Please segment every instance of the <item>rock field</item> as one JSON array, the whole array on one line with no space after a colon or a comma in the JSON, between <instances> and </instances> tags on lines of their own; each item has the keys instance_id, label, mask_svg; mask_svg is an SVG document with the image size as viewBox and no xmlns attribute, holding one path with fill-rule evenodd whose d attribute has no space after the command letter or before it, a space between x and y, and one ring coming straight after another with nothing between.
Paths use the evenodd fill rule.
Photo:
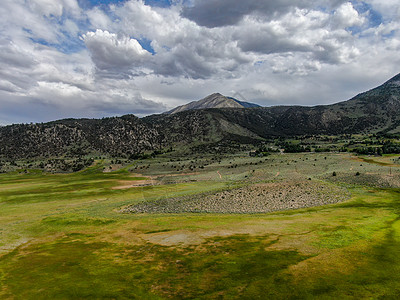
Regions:
<instances>
[{"instance_id":1,"label":"rock field","mask_svg":"<svg viewBox=\"0 0 400 300\"><path fill-rule=\"evenodd\" d=\"M260 183L235 189L223 191L212 194L205 194L165 199L161 199L149 202L144 202L124 208L122 212L129 213L232 213L262 213L285 210L304 208L336 203L343 201L349 198L350 194L346 189L319 181L303 180L301 181L279 181L268 183Z\"/></svg>"},{"instance_id":2,"label":"rock field","mask_svg":"<svg viewBox=\"0 0 400 300\"><path fill-rule=\"evenodd\" d=\"M330 181L334 183L342 183L360 185L364 185L379 188L400 188L400 175L396 169L392 174L368 173L362 173L358 175L346 173L342 173L338 172L336 176L329 175L324 177L324 179Z\"/></svg>"}]
</instances>

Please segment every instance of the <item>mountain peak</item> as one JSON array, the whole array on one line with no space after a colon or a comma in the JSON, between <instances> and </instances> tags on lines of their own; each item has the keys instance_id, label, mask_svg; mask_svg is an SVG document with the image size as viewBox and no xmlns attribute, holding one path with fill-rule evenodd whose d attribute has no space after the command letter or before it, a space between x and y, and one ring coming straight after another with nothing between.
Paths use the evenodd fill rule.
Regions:
<instances>
[{"instance_id":1,"label":"mountain peak","mask_svg":"<svg viewBox=\"0 0 400 300\"><path fill-rule=\"evenodd\" d=\"M211 96L216 97L220 97L220 96L224 97L221 93L217 92L212 94L211 94L205 98L209 97L213 97Z\"/></svg>"},{"instance_id":2,"label":"mountain peak","mask_svg":"<svg viewBox=\"0 0 400 300\"><path fill-rule=\"evenodd\" d=\"M397 75L390 79L386 82L385 81L385 85L394 85L400 87L400 73L398 74Z\"/></svg>"},{"instance_id":3,"label":"mountain peak","mask_svg":"<svg viewBox=\"0 0 400 300\"><path fill-rule=\"evenodd\" d=\"M193 101L185 105L179 106L165 113L172 114L177 113L182 111L199 109L214 108L239 108L258 107L258 105L251 103L243 102L231 97L227 97L219 93L214 93L202 99L197 101Z\"/></svg>"},{"instance_id":4,"label":"mountain peak","mask_svg":"<svg viewBox=\"0 0 400 300\"><path fill-rule=\"evenodd\" d=\"M360 102L360 105L364 105L367 103L371 105L375 105L379 103L386 105L386 109L389 109L391 113L397 112L400 108L400 74L396 75L381 85L368 91L361 93L350 99L350 101Z\"/></svg>"}]
</instances>

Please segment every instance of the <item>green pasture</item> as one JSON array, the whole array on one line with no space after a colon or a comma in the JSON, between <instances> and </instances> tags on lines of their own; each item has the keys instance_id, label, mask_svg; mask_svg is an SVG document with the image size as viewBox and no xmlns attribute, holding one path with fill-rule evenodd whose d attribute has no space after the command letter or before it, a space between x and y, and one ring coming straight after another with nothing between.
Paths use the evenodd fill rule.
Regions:
<instances>
[{"instance_id":1,"label":"green pasture","mask_svg":"<svg viewBox=\"0 0 400 300\"><path fill-rule=\"evenodd\" d=\"M333 183L347 187L353 196L348 201L333 205L265 214L166 214L146 215L125 214L118 211L123 207L137 202L217 191L255 182L298 179L329 180L333 172L354 176L355 172L381 174L388 174L388 166L367 161L355 160L347 154L318 154L272 155L266 160L236 156L222 159L221 163L214 162L194 174L155 179L169 184L142 186L125 189L113 189L123 182L135 182L153 174L166 174L164 160L149 160L150 167L136 175L127 171L130 167L114 172L103 173L102 161L86 170L71 174L48 174L32 170L26 174L14 173L0 174L0 298L7 299L216 299L398 299L400 295L400 190L396 188L381 188L339 181ZM394 167L391 172L398 174L399 170Z\"/></svg>"}]
</instances>

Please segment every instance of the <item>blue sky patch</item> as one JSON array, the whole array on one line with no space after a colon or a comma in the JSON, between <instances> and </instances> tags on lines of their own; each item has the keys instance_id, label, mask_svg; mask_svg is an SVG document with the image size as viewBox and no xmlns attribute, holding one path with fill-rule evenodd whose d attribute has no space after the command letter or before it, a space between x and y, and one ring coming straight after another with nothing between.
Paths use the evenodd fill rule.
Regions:
<instances>
[{"instance_id":1,"label":"blue sky patch","mask_svg":"<svg viewBox=\"0 0 400 300\"><path fill-rule=\"evenodd\" d=\"M32 42L49 47L54 48L59 51L66 54L70 54L78 52L86 48L83 42L79 39L69 39L60 43L50 43L47 41L43 39L29 38Z\"/></svg>"},{"instance_id":2,"label":"blue sky patch","mask_svg":"<svg viewBox=\"0 0 400 300\"><path fill-rule=\"evenodd\" d=\"M354 8L360 13L362 14L368 12L368 23L369 21L368 27L376 27L383 23L383 19L380 13L376 11L368 4L364 2L357 2L353 3Z\"/></svg>"},{"instance_id":3,"label":"blue sky patch","mask_svg":"<svg viewBox=\"0 0 400 300\"><path fill-rule=\"evenodd\" d=\"M137 39L137 40L142 47L153 55L155 54L155 52L152 46L151 45L151 40L144 38L139 38L141 39Z\"/></svg>"},{"instance_id":4,"label":"blue sky patch","mask_svg":"<svg viewBox=\"0 0 400 300\"><path fill-rule=\"evenodd\" d=\"M128 0L78 0L78 3L81 8L86 9L90 9L96 6L107 6L111 4L122 4Z\"/></svg>"},{"instance_id":5,"label":"blue sky patch","mask_svg":"<svg viewBox=\"0 0 400 300\"><path fill-rule=\"evenodd\" d=\"M145 4L150 6L161 7L170 7L172 5L172 1L168 0L145 0Z\"/></svg>"},{"instance_id":6,"label":"blue sky patch","mask_svg":"<svg viewBox=\"0 0 400 300\"><path fill-rule=\"evenodd\" d=\"M88 9L92 8L96 6L107 6L111 4L124 4L122 3L129 1L127 0L78 0L80 7L84 9ZM173 4L171 0L145 0L145 4L150 6L161 7L169 7Z\"/></svg>"}]
</instances>

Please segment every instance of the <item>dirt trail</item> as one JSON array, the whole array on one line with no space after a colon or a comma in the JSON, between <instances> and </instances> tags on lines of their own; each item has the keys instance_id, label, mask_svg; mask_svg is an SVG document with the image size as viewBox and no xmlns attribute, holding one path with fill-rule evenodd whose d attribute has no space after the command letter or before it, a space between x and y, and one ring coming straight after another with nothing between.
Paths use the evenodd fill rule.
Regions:
<instances>
[{"instance_id":1,"label":"dirt trail","mask_svg":"<svg viewBox=\"0 0 400 300\"><path fill-rule=\"evenodd\" d=\"M122 181L124 180L118 181L120 184L120 185L112 187L112 189L117 190L122 189L126 189L134 187L138 187L145 186L154 185L158 184L158 182L154 180L148 179L149 180L145 180L127 181Z\"/></svg>"},{"instance_id":2,"label":"dirt trail","mask_svg":"<svg viewBox=\"0 0 400 300\"><path fill-rule=\"evenodd\" d=\"M162 185L162 179L166 177L170 177L187 176L200 174L197 172L193 172L191 173L183 173L169 174L163 175L147 176L139 173L135 173L130 176L133 177L143 177L147 179L137 180L121 180L117 182L121 185L118 185L111 188L115 190L123 189L127 189L135 187L140 187L153 185ZM161 181L159 180L161 177Z\"/></svg>"},{"instance_id":3,"label":"dirt trail","mask_svg":"<svg viewBox=\"0 0 400 300\"><path fill-rule=\"evenodd\" d=\"M361 157L351 157L348 159L372 164L389 167L400 167L400 165L392 162L387 161L383 161L379 160L381 158L379 157L373 157L369 158Z\"/></svg>"}]
</instances>

